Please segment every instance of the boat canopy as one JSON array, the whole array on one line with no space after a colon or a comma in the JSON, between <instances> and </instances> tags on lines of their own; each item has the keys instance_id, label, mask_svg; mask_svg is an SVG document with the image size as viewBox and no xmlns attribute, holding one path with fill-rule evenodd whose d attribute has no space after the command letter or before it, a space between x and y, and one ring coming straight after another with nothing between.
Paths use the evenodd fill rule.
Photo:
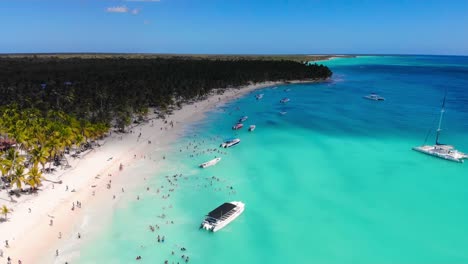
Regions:
<instances>
[{"instance_id":1,"label":"boat canopy","mask_svg":"<svg viewBox=\"0 0 468 264\"><path fill-rule=\"evenodd\" d=\"M224 215L229 212L236 207L236 205L229 203L224 203L209 213L208 216L217 219L219 219Z\"/></svg>"}]
</instances>

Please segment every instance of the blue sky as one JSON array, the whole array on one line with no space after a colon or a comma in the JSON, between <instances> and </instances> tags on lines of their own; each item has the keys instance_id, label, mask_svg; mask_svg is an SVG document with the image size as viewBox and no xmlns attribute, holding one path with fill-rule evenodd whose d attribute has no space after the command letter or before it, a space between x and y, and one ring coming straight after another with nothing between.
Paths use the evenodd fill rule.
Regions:
<instances>
[{"instance_id":1,"label":"blue sky","mask_svg":"<svg viewBox=\"0 0 468 264\"><path fill-rule=\"evenodd\" d=\"M0 53L45 52L137 52L160 53L226 53L245 54L249 53L282 54L356 53L361 54L443 54L468 55L468 0L412 0L355 0L268 0L159 0L0 0Z\"/></svg>"}]
</instances>

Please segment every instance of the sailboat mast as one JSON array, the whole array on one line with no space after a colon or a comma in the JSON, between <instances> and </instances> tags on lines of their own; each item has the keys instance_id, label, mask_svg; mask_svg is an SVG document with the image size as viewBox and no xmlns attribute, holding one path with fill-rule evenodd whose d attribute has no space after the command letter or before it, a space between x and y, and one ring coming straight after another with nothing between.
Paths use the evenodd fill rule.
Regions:
<instances>
[{"instance_id":1,"label":"sailboat mast","mask_svg":"<svg viewBox=\"0 0 468 264\"><path fill-rule=\"evenodd\" d=\"M439 138L441 129L441 125L443 117L444 111L445 113L445 108L446 94L445 94L441 110L437 132L436 141L436 145L437 145L441 144L439 142Z\"/></svg>"}]
</instances>

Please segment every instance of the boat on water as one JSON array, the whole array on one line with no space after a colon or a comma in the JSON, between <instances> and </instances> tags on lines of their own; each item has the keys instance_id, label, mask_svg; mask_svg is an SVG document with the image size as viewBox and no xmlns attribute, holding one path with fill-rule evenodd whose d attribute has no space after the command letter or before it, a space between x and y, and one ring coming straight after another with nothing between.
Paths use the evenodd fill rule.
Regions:
<instances>
[{"instance_id":1,"label":"boat on water","mask_svg":"<svg viewBox=\"0 0 468 264\"><path fill-rule=\"evenodd\" d=\"M432 156L447 160L456 162L463 163L464 159L468 159L468 155L457 150L453 146L440 143L439 140L441 129L441 125L443 117L445 111L445 107L446 95L444 98L441 110L436 136L435 145L425 145L411 148L414 150L431 156Z\"/></svg>"},{"instance_id":2,"label":"boat on water","mask_svg":"<svg viewBox=\"0 0 468 264\"><path fill-rule=\"evenodd\" d=\"M221 143L220 147L227 148L234 146L240 143L240 139L236 138L232 139L231 139L224 141L226 142Z\"/></svg>"},{"instance_id":3,"label":"boat on water","mask_svg":"<svg viewBox=\"0 0 468 264\"><path fill-rule=\"evenodd\" d=\"M286 115L288 113L285 111L280 111L279 113L282 115Z\"/></svg>"},{"instance_id":4,"label":"boat on water","mask_svg":"<svg viewBox=\"0 0 468 264\"><path fill-rule=\"evenodd\" d=\"M216 158L206 162L199 165L200 168L206 168L217 164L221 159L219 156L218 158Z\"/></svg>"},{"instance_id":5,"label":"boat on water","mask_svg":"<svg viewBox=\"0 0 468 264\"><path fill-rule=\"evenodd\" d=\"M248 129L249 132L251 132L255 130L256 126L254 125L250 125Z\"/></svg>"},{"instance_id":6,"label":"boat on water","mask_svg":"<svg viewBox=\"0 0 468 264\"><path fill-rule=\"evenodd\" d=\"M365 98L365 99L377 101L384 101L385 99L385 98L378 95L374 93L372 93L363 97Z\"/></svg>"},{"instance_id":7,"label":"boat on water","mask_svg":"<svg viewBox=\"0 0 468 264\"><path fill-rule=\"evenodd\" d=\"M235 124L232 128L233 130L237 130L242 128L243 126L243 124L242 123L239 123Z\"/></svg>"},{"instance_id":8,"label":"boat on water","mask_svg":"<svg viewBox=\"0 0 468 264\"><path fill-rule=\"evenodd\" d=\"M258 94L255 96L257 100L259 100L263 98L264 94Z\"/></svg>"},{"instance_id":9,"label":"boat on water","mask_svg":"<svg viewBox=\"0 0 468 264\"><path fill-rule=\"evenodd\" d=\"M213 210L206 215L205 218L201 224L199 229L203 229L215 232L223 228L234 220L240 215L241 215L245 208L245 204L239 201L228 202L224 203Z\"/></svg>"},{"instance_id":10,"label":"boat on water","mask_svg":"<svg viewBox=\"0 0 468 264\"><path fill-rule=\"evenodd\" d=\"M288 88L283 90L286 92L288 92L292 90Z\"/></svg>"},{"instance_id":11,"label":"boat on water","mask_svg":"<svg viewBox=\"0 0 468 264\"><path fill-rule=\"evenodd\" d=\"M290 101L290 99L288 98L284 98L280 100L280 103L286 103Z\"/></svg>"},{"instance_id":12,"label":"boat on water","mask_svg":"<svg viewBox=\"0 0 468 264\"><path fill-rule=\"evenodd\" d=\"M239 123L241 123L247 120L248 118L248 116L243 116L239 119Z\"/></svg>"}]
</instances>

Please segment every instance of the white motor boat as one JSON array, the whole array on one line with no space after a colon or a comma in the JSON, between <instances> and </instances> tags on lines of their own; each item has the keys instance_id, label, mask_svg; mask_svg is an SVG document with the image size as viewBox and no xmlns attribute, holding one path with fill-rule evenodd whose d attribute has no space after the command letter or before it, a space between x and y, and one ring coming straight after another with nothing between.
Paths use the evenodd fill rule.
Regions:
<instances>
[{"instance_id":1,"label":"white motor boat","mask_svg":"<svg viewBox=\"0 0 468 264\"><path fill-rule=\"evenodd\" d=\"M242 123L239 123L235 124L232 128L233 130L237 130L242 128L243 126L243 124Z\"/></svg>"},{"instance_id":2,"label":"white motor boat","mask_svg":"<svg viewBox=\"0 0 468 264\"><path fill-rule=\"evenodd\" d=\"M251 132L255 130L256 126L254 125L250 125L248 131Z\"/></svg>"},{"instance_id":3,"label":"white motor boat","mask_svg":"<svg viewBox=\"0 0 468 264\"><path fill-rule=\"evenodd\" d=\"M240 139L236 138L234 139L230 139L224 142L220 145L220 147L227 148L234 146L240 143Z\"/></svg>"},{"instance_id":4,"label":"white motor boat","mask_svg":"<svg viewBox=\"0 0 468 264\"><path fill-rule=\"evenodd\" d=\"M243 116L239 119L239 123L241 123L247 120L248 118L248 116Z\"/></svg>"},{"instance_id":5,"label":"white motor boat","mask_svg":"<svg viewBox=\"0 0 468 264\"><path fill-rule=\"evenodd\" d=\"M457 150L453 146L439 143L439 138L441 130L441 125L443 117L445 110L445 95L444 97L438 127L436 137L435 145L425 145L411 148L414 150L428 155L429 155L447 160L462 163L464 159L468 159L468 155Z\"/></svg>"},{"instance_id":6,"label":"white motor boat","mask_svg":"<svg viewBox=\"0 0 468 264\"><path fill-rule=\"evenodd\" d=\"M383 101L386 99L374 93L373 93L365 96L364 97L365 99L377 101Z\"/></svg>"},{"instance_id":7,"label":"white motor boat","mask_svg":"<svg viewBox=\"0 0 468 264\"><path fill-rule=\"evenodd\" d=\"M217 164L221 159L220 157L213 159L207 162L203 163L198 166L201 168L206 168Z\"/></svg>"},{"instance_id":8,"label":"white motor boat","mask_svg":"<svg viewBox=\"0 0 468 264\"><path fill-rule=\"evenodd\" d=\"M290 99L288 98L284 98L280 100L280 103L286 103L290 101Z\"/></svg>"},{"instance_id":9,"label":"white motor boat","mask_svg":"<svg viewBox=\"0 0 468 264\"><path fill-rule=\"evenodd\" d=\"M258 94L255 96L257 100L259 100L263 98L264 94Z\"/></svg>"},{"instance_id":10,"label":"white motor boat","mask_svg":"<svg viewBox=\"0 0 468 264\"><path fill-rule=\"evenodd\" d=\"M208 213L203 221L200 226L200 229L204 228L203 229L215 232L221 229L237 218L244 210L245 204L239 201L235 201L231 202L227 202L221 205L212 211Z\"/></svg>"}]
</instances>

